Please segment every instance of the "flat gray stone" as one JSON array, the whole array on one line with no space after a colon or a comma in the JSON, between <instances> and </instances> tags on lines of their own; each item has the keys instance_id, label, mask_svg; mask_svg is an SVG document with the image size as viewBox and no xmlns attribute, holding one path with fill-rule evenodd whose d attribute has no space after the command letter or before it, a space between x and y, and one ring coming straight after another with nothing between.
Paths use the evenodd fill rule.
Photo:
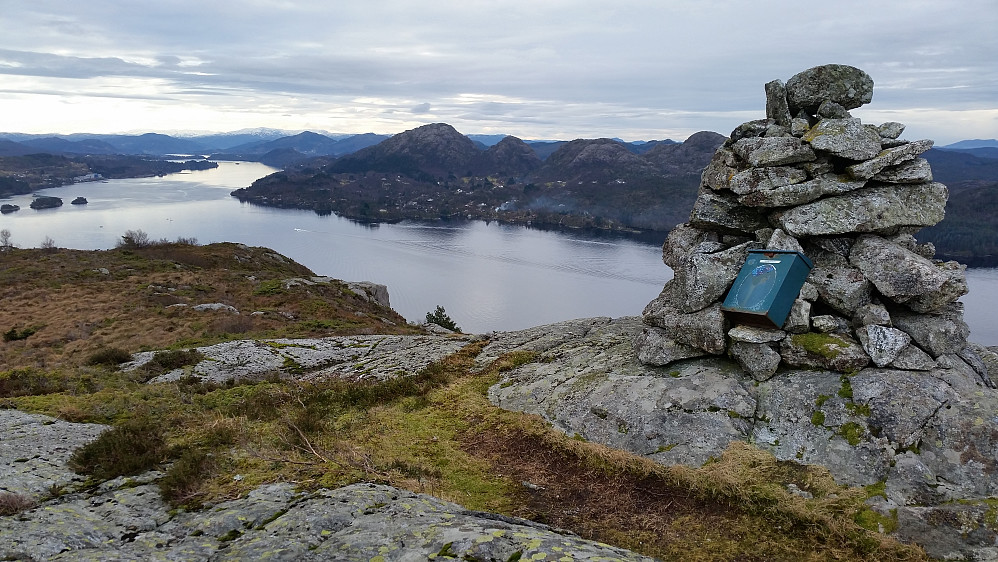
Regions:
<instances>
[{"instance_id":1,"label":"flat gray stone","mask_svg":"<svg viewBox=\"0 0 998 562\"><path fill-rule=\"evenodd\" d=\"M709 253L695 250L680 261L674 269L672 284L681 297L673 300L678 310L684 313L692 313L703 309L719 300L727 291L737 276L740 269L747 257L749 249L758 248L760 244L753 242L747 242L727 249Z\"/></svg>"},{"instance_id":2,"label":"flat gray stone","mask_svg":"<svg viewBox=\"0 0 998 562\"><path fill-rule=\"evenodd\" d=\"M841 105L830 100L824 100L818 108L816 112L817 116L822 118L837 119L851 118L851 114Z\"/></svg>"},{"instance_id":3,"label":"flat gray stone","mask_svg":"<svg viewBox=\"0 0 998 562\"><path fill-rule=\"evenodd\" d=\"M849 324L844 318L833 315L817 315L812 317L811 321L813 327L816 332L825 333L848 333L850 328Z\"/></svg>"},{"instance_id":4,"label":"flat gray stone","mask_svg":"<svg viewBox=\"0 0 998 562\"><path fill-rule=\"evenodd\" d=\"M849 266L843 257L828 253L821 256L815 256L815 264L808 277L808 282L816 288L821 299L841 314L847 317L851 318L856 310L863 306L871 303L873 286L858 268Z\"/></svg>"},{"instance_id":5,"label":"flat gray stone","mask_svg":"<svg viewBox=\"0 0 998 562\"><path fill-rule=\"evenodd\" d=\"M937 358L945 354L957 354L966 346L970 330L963 318L963 303L954 302L934 312L925 314L917 313L900 308L891 311L892 321L895 327L909 334L917 345L923 350Z\"/></svg>"},{"instance_id":6,"label":"flat gray stone","mask_svg":"<svg viewBox=\"0 0 998 562\"><path fill-rule=\"evenodd\" d=\"M669 337L664 329L653 327L645 327L643 331L636 337L634 345L638 360L643 364L653 366L664 366L681 360L702 357L710 354L703 350L679 343Z\"/></svg>"},{"instance_id":7,"label":"flat gray stone","mask_svg":"<svg viewBox=\"0 0 998 562\"><path fill-rule=\"evenodd\" d=\"M759 229L769 227L769 222L761 210L743 205L737 199L735 194L701 189L690 215L689 224L694 227L705 230L739 234L752 234Z\"/></svg>"},{"instance_id":8,"label":"flat gray stone","mask_svg":"<svg viewBox=\"0 0 998 562\"><path fill-rule=\"evenodd\" d=\"M776 373L781 361L781 356L771 345L764 343L752 343L741 341L735 341L730 348L731 355L738 363L743 368L756 380L763 381L770 379Z\"/></svg>"},{"instance_id":9,"label":"flat gray stone","mask_svg":"<svg viewBox=\"0 0 998 562\"><path fill-rule=\"evenodd\" d=\"M955 285L960 281L952 282L950 274L927 259L889 240L873 235L862 235L853 246L849 255L849 262L859 269L874 285L881 294L897 302L905 303L917 297L926 297L920 303L919 312L926 312L954 301L965 293L967 284L963 281L962 292ZM963 272L959 268L952 272L961 278ZM948 281L947 290L943 292L943 287Z\"/></svg>"},{"instance_id":10,"label":"flat gray stone","mask_svg":"<svg viewBox=\"0 0 998 562\"><path fill-rule=\"evenodd\" d=\"M663 329L667 337L679 343L705 351L712 354L723 354L726 349L726 333L728 329L728 322L720 308L722 304L718 302L706 308L692 313L684 313L674 308L667 300L663 301L656 299L645 310L643 316L645 323Z\"/></svg>"},{"instance_id":11,"label":"flat gray stone","mask_svg":"<svg viewBox=\"0 0 998 562\"><path fill-rule=\"evenodd\" d=\"M786 337L786 332L782 330L776 329L745 325L738 325L728 330L728 336L732 341L750 343L771 343L780 341Z\"/></svg>"},{"instance_id":12,"label":"flat gray stone","mask_svg":"<svg viewBox=\"0 0 998 562\"><path fill-rule=\"evenodd\" d=\"M787 251L798 252L804 254L803 248L797 239L789 235L780 229L775 229L768 239L764 249Z\"/></svg>"},{"instance_id":13,"label":"flat gray stone","mask_svg":"<svg viewBox=\"0 0 998 562\"><path fill-rule=\"evenodd\" d=\"M797 298L794 303L783 326L783 330L789 333L796 334L806 333L811 330L810 315L812 306L810 302L801 298Z\"/></svg>"},{"instance_id":14,"label":"flat gray stone","mask_svg":"<svg viewBox=\"0 0 998 562\"><path fill-rule=\"evenodd\" d=\"M731 441L747 439L750 419L755 409L755 401L745 387L752 379L743 375L735 364L718 358L683 361L661 368L646 366L637 361L630 344L642 329L640 321L625 318L616 320L585 336L550 350L550 360L524 365L505 374L504 380L489 389L489 400L503 408L540 415L565 433L645 455L665 464L679 463L697 466L724 450ZM607 346L607 339L614 342L611 350Z\"/></svg>"},{"instance_id":15,"label":"flat gray stone","mask_svg":"<svg viewBox=\"0 0 998 562\"><path fill-rule=\"evenodd\" d=\"M810 180L802 182L773 187L769 189L762 189L747 193L738 197L739 203L753 207L791 207L805 204L825 196L846 193L858 190L866 186L866 180L853 180L847 176L835 174L822 174Z\"/></svg>"},{"instance_id":16,"label":"flat gray stone","mask_svg":"<svg viewBox=\"0 0 998 562\"><path fill-rule=\"evenodd\" d=\"M921 140L913 142L906 142L894 147L886 149L871 159L847 167L846 170L849 175L857 179L869 179L887 167L894 166L912 160L932 147L934 141L928 140Z\"/></svg>"},{"instance_id":17,"label":"flat gray stone","mask_svg":"<svg viewBox=\"0 0 998 562\"><path fill-rule=\"evenodd\" d=\"M868 304L858 308L853 315L853 326L858 327L869 325L891 326L890 314L884 306L879 304Z\"/></svg>"},{"instance_id":18,"label":"flat gray stone","mask_svg":"<svg viewBox=\"0 0 998 562\"><path fill-rule=\"evenodd\" d=\"M931 182L933 178L931 167L928 161L923 158L917 158L895 166L888 167L875 174L872 179L878 181L888 183L907 184Z\"/></svg>"},{"instance_id":19,"label":"flat gray stone","mask_svg":"<svg viewBox=\"0 0 998 562\"><path fill-rule=\"evenodd\" d=\"M899 122L885 122L877 127L878 132L882 138L891 139L898 139L905 129L905 125Z\"/></svg>"},{"instance_id":20,"label":"flat gray stone","mask_svg":"<svg viewBox=\"0 0 998 562\"><path fill-rule=\"evenodd\" d=\"M897 369L919 371L928 371L936 368L938 363L927 353L919 348L915 345L910 344L903 349L889 366Z\"/></svg>"},{"instance_id":21,"label":"flat gray stone","mask_svg":"<svg viewBox=\"0 0 998 562\"><path fill-rule=\"evenodd\" d=\"M877 133L862 125L861 121L855 118L843 119L826 119L820 121L803 136L803 140L807 142L817 151L852 160L867 160L876 156L881 152L881 138Z\"/></svg>"},{"instance_id":22,"label":"flat gray stone","mask_svg":"<svg viewBox=\"0 0 998 562\"><path fill-rule=\"evenodd\" d=\"M23 495L37 500L47 495L52 487L62 487L69 490L82 484L85 479L67 467L66 463L76 449L91 441L108 428L108 425L71 423L45 415L27 413L11 409L0 409L0 491Z\"/></svg>"},{"instance_id":23,"label":"flat gray stone","mask_svg":"<svg viewBox=\"0 0 998 562\"><path fill-rule=\"evenodd\" d=\"M753 167L780 166L815 160L816 156L811 147L796 137L788 136L771 138L757 137L747 138L739 140L732 145L733 152L749 165Z\"/></svg>"},{"instance_id":24,"label":"flat gray stone","mask_svg":"<svg viewBox=\"0 0 998 562\"><path fill-rule=\"evenodd\" d=\"M728 188L731 177L738 172L738 159L732 150L726 146L722 146L716 150L711 160L704 170L701 176L701 185L714 190L720 190Z\"/></svg>"},{"instance_id":25,"label":"flat gray stone","mask_svg":"<svg viewBox=\"0 0 998 562\"><path fill-rule=\"evenodd\" d=\"M890 186L870 187L840 195L824 198L772 215L771 219L787 232L797 237L838 235L852 233L890 233L900 227L916 227L931 226L942 220L949 192L944 185L938 182L901 187Z\"/></svg>"},{"instance_id":26,"label":"flat gray stone","mask_svg":"<svg viewBox=\"0 0 998 562\"><path fill-rule=\"evenodd\" d=\"M940 309L947 304L955 301L970 291L966 281L966 266L955 261L948 262L932 262L938 271L945 277L943 284L936 290L915 297L905 302L907 307L917 312L929 312Z\"/></svg>"},{"instance_id":27,"label":"flat gray stone","mask_svg":"<svg viewBox=\"0 0 998 562\"><path fill-rule=\"evenodd\" d=\"M780 187L803 182L807 179L807 173L803 170L788 166L775 166L762 168L751 168L737 173L732 176L728 184L729 189L739 195L743 195L758 191L768 191Z\"/></svg>"}]
</instances>

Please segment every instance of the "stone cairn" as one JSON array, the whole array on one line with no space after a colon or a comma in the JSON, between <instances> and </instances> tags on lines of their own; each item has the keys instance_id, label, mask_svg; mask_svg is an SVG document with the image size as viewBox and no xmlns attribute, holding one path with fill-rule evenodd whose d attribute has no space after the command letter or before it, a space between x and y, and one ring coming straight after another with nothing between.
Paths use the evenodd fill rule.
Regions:
<instances>
[{"instance_id":1,"label":"stone cairn","mask_svg":"<svg viewBox=\"0 0 998 562\"><path fill-rule=\"evenodd\" d=\"M902 123L864 124L848 112L872 100L873 80L862 70L842 64L809 68L784 83L777 79L765 85L767 118L745 123L735 129L705 169L689 222L675 227L663 246L663 259L675 275L642 313L646 327L635 342L640 362L656 366L709 355L729 355L757 380L768 380L781 365L853 373L870 365L916 371L958 367L992 388L985 366L967 342L969 332L958 298L967 293L964 264L934 260L934 246L917 242L914 233L943 219L949 190L933 180L929 163L918 156L932 146L932 140L907 141L899 139L904 127ZM781 329L733 325L721 310L721 304L751 249L798 251L815 264Z\"/></svg>"}]
</instances>

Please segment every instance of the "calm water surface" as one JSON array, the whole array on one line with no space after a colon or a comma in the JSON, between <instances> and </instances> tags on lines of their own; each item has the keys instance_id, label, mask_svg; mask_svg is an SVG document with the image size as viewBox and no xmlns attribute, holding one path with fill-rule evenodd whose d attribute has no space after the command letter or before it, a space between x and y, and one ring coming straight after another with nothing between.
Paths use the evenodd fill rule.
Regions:
<instances>
[{"instance_id":1,"label":"calm water surface","mask_svg":"<svg viewBox=\"0 0 998 562\"><path fill-rule=\"evenodd\" d=\"M661 259L661 240L643 241L614 237L545 231L478 221L446 224L405 222L394 225L367 226L334 216L319 216L312 212L267 208L241 203L228 193L276 170L258 163L220 162L219 169L174 174L159 178L114 180L43 190L37 193L62 197L66 203L61 208L37 211L29 208L31 195L0 200L22 206L19 212L0 216L0 228L10 229L13 243L21 247L38 247L47 236L60 247L83 249L112 249L126 230L144 230L152 239L194 237L201 243L226 241L269 247L309 267L318 274L353 281L368 280L388 285L393 308L411 321L420 320L439 303L466 332L520 329L578 317L638 315L672 275ZM998 269L968 269L971 294L963 298L974 342L998 346L998 325L992 317L992 297L998 294ZM90 203L82 207L68 204L76 196L86 197Z\"/></svg>"}]
</instances>

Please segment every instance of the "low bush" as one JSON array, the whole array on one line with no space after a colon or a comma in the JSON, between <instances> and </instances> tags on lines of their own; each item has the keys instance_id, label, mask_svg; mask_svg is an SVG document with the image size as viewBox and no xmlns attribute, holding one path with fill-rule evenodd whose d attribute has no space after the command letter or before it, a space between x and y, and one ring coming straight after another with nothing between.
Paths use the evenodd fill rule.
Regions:
<instances>
[{"instance_id":1,"label":"low bush","mask_svg":"<svg viewBox=\"0 0 998 562\"><path fill-rule=\"evenodd\" d=\"M204 355L199 351L195 349L190 349L186 350L169 350L156 352L151 360L143 365L139 371L143 374L138 378L142 383L161 374L177 369L196 364L204 359Z\"/></svg>"},{"instance_id":2,"label":"low bush","mask_svg":"<svg viewBox=\"0 0 998 562\"><path fill-rule=\"evenodd\" d=\"M75 451L68 464L79 473L88 475L99 480L106 480L120 476L139 474L154 467L165 459L168 451L163 426L147 416L141 415L125 421L100 435L97 439Z\"/></svg>"},{"instance_id":3,"label":"low bush","mask_svg":"<svg viewBox=\"0 0 998 562\"><path fill-rule=\"evenodd\" d=\"M47 372L39 369L27 368L0 372L0 397L7 398L22 396L34 396L62 392L69 389L69 382L66 377L57 372Z\"/></svg>"},{"instance_id":4,"label":"low bush","mask_svg":"<svg viewBox=\"0 0 998 562\"><path fill-rule=\"evenodd\" d=\"M150 246L153 243L150 239L147 233L141 230L127 230L121 237L117 244L117 248L141 248Z\"/></svg>"},{"instance_id":5,"label":"low bush","mask_svg":"<svg viewBox=\"0 0 998 562\"><path fill-rule=\"evenodd\" d=\"M173 506L194 509L201 507L201 503L198 499L201 495L201 489L205 482L212 476L215 465L213 457L207 452L198 448L185 450L181 455L167 471L165 476L158 482L163 498Z\"/></svg>"},{"instance_id":6,"label":"low bush","mask_svg":"<svg viewBox=\"0 0 998 562\"><path fill-rule=\"evenodd\" d=\"M26 339L36 333L38 329L33 327L28 327L20 330L16 327L12 327L11 329L3 333L3 341L8 342L22 340Z\"/></svg>"},{"instance_id":7,"label":"low bush","mask_svg":"<svg viewBox=\"0 0 998 562\"><path fill-rule=\"evenodd\" d=\"M113 347L104 348L95 352L88 357L86 364L93 366L101 365L110 367L114 367L120 364L131 360L131 354L122 349Z\"/></svg>"}]
</instances>

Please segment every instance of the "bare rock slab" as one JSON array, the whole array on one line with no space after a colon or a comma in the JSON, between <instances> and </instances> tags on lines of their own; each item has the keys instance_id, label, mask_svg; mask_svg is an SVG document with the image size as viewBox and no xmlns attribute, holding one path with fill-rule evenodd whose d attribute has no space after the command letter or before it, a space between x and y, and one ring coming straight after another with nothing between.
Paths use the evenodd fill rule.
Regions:
<instances>
[{"instance_id":1,"label":"bare rock slab","mask_svg":"<svg viewBox=\"0 0 998 562\"><path fill-rule=\"evenodd\" d=\"M0 491L38 498L47 494L52 486L70 488L83 483L84 478L74 472L65 465L75 449L91 441L109 427L104 425L71 423L44 415L32 414L10 409L0 409Z\"/></svg>"},{"instance_id":2,"label":"bare rock slab","mask_svg":"<svg viewBox=\"0 0 998 562\"><path fill-rule=\"evenodd\" d=\"M152 383L176 381L187 375L217 383L233 380L262 380L270 376L318 379L343 377L352 378L376 378L380 380L405 375L413 375L430 364L455 352L468 343L470 336L397 336L374 335L370 336L346 336L323 338L258 340L239 340L197 348L206 357L191 368L174 370L152 379ZM144 352L135 355L129 369L138 368L153 358L154 352Z\"/></svg>"}]
</instances>

